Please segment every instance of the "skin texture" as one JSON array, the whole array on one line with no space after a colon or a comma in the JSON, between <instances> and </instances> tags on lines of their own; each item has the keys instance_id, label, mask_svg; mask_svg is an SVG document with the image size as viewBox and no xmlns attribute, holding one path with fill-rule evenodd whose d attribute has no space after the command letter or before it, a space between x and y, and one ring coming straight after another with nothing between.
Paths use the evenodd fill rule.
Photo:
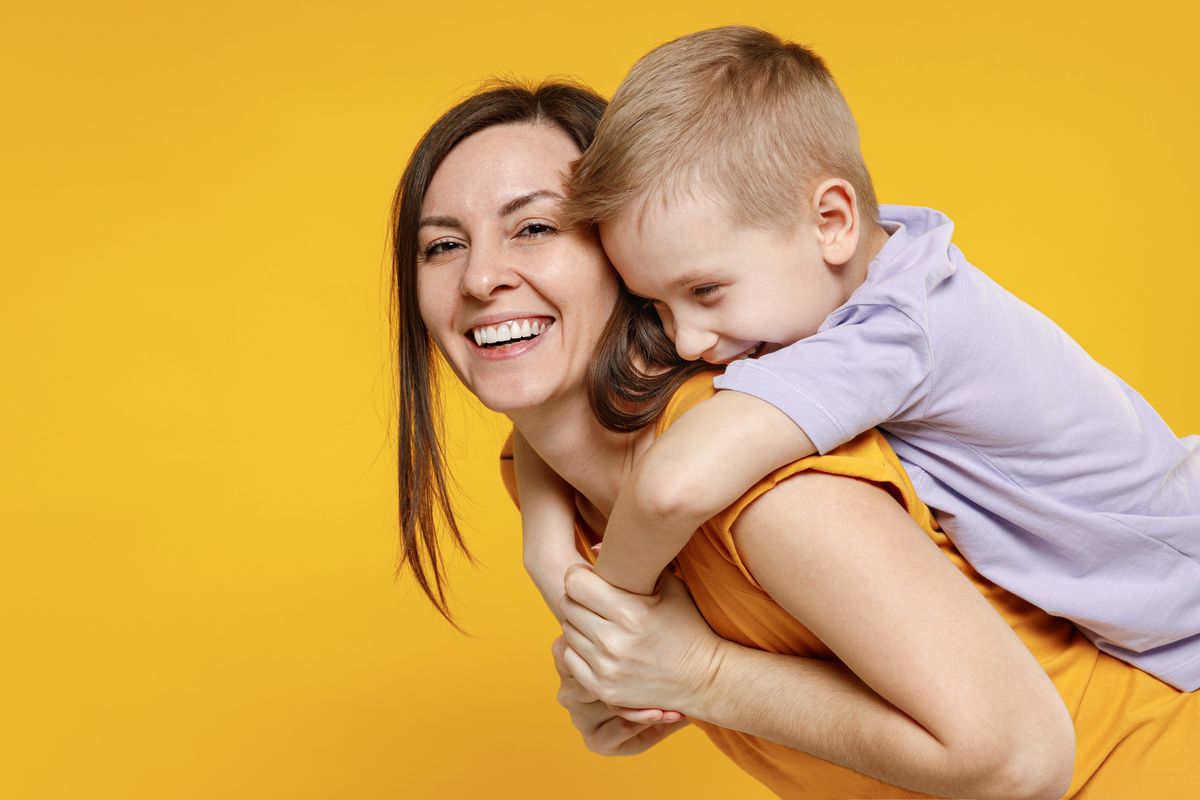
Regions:
<instances>
[{"instance_id":1,"label":"skin texture","mask_svg":"<svg viewBox=\"0 0 1200 800\"><path fill-rule=\"evenodd\" d=\"M746 541L771 595L815 632L833 632L835 649L848 666L746 650L719 639L709 630L685 591L669 582L663 594L651 597L622 593L578 565L567 570L564 645L557 645L562 701L590 748L609 754L640 752L679 727L682 721L649 728L620 716L631 707L678 709L708 721L763 735L923 791L962 786L973 796L1049 796L1063 764L1058 719L1066 713L1046 677L978 594L973 595L961 574L932 582L923 569L950 569L944 560L897 570L898 584L820 548L861 530L863 548L895 540L907 548L881 558L904 566L919 532L897 526L908 518L878 489L875 504L846 495L858 482L833 478L836 482L799 497L783 490L793 479L752 504L735 533ZM593 235L558 229L553 194L561 192L563 174L578 153L564 134L546 126L515 125L490 128L463 141L442 163L426 197L421 246L429 254L418 266L418 289L423 320L454 371L485 404L506 414L542 462L576 491L578 510L593 529L602 530L621 486L652 440L652 430L616 435L601 428L590 413L584 385L585 369L616 296L616 279ZM895 614L863 636L836 640L838 626L869 625L871 615L850 619L839 604L793 596L798 583L780 579L777 587L760 561L821 566L819 578L843 591L876 592L871 605L944 609L953 619L930 619L928 613ZM933 646L912 655L924 678L929 671L967 682L950 693L959 706L954 710L905 676L875 676L868 668L876 647L903 654L945 635L950 626L968 654ZM549 325L538 339L499 351L485 350L468 337L472 327L508 317L538 317ZM1021 782L996 769L984 740L999 742L1038 741L1039 753L1013 749ZM796 529L824 495L831 516ZM1015 705L1034 706L1047 722L1002 712Z\"/></svg>"}]
</instances>

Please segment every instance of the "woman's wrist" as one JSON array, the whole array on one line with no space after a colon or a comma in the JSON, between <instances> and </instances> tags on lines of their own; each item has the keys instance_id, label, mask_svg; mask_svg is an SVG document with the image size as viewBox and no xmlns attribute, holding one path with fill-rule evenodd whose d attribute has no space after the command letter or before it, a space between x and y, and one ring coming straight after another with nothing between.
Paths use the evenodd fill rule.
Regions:
<instances>
[{"instance_id":1,"label":"woman's wrist","mask_svg":"<svg viewBox=\"0 0 1200 800\"><path fill-rule=\"evenodd\" d=\"M721 720L728 719L731 701L737 697L736 688L731 692L729 677L737 673L736 664L740 655L739 650L745 649L740 645L714 635L715 644L706 663L694 681L694 687L677 707L686 716L721 725Z\"/></svg>"}]
</instances>

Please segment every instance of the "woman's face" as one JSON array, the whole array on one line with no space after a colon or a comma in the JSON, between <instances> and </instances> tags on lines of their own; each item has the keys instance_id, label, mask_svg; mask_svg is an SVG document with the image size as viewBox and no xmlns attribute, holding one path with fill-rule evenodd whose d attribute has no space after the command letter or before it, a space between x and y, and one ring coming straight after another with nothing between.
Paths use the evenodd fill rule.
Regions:
<instances>
[{"instance_id":1,"label":"woman's face","mask_svg":"<svg viewBox=\"0 0 1200 800\"><path fill-rule=\"evenodd\" d=\"M542 124L509 124L490 127L463 140L444 159L434 176L422 205L417 268L418 301L423 321L458 377L490 409L505 412L533 409L583 390L587 367L617 297L617 279L593 232L559 230L558 212L570 163L581 154L571 139L558 128Z\"/></svg>"}]
</instances>

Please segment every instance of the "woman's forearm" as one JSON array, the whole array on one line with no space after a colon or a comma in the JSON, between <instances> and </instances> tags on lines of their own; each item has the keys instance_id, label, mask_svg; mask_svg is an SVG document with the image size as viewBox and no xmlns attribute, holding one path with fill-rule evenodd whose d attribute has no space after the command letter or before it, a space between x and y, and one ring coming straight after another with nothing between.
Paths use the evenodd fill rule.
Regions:
<instances>
[{"instance_id":1,"label":"woman's forearm","mask_svg":"<svg viewBox=\"0 0 1200 800\"><path fill-rule=\"evenodd\" d=\"M719 726L748 733L898 786L935 795L955 797L1056 797L1037 776L1010 773L1006 762L973 765L872 690L842 663L764 652L725 641L708 690L698 697L695 707L680 709L689 715Z\"/></svg>"},{"instance_id":2,"label":"woman's forearm","mask_svg":"<svg viewBox=\"0 0 1200 800\"><path fill-rule=\"evenodd\" d=\"M563 577L569 567L574 564L586 565L587 561L575 551L546 553L526 548L524 562L525 569L549 609L559 623L564 620L560 602L563 592Z\"/></svg>"}]
</instances>

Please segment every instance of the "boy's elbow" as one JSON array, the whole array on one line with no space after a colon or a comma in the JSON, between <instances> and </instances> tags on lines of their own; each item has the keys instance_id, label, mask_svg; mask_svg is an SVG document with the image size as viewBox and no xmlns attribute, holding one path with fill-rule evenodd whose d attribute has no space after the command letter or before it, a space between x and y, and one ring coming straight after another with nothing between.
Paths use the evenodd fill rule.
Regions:
<instances>
[{"instance_id":1,"label":"boy's elbow","mask_svg":"<svg viewBox=\"0 0 1200 800\"><path fill-rule=\"evenodd\" d=\"M1067 792L1073 777L1075 757L1074 730L1068 719L1067 730L1031 732L1020 740L1005 747L993 747L990 757L978 762L969 789L970 796L1008 800L1057 800Z\"/></svg>"},{"instance_id":2,"label":"boy's elbow","mask_svg":"<svg viewBox=\"0 0 1200 800\"><path fill-rule=\"evenodd\" d=\"M994 798L1005 800L1057 800L1063 797L1070 785L1073 774L1074 759L1073 752L1070 758L1063 758L1045 754L1035 757L1013 758L997 769L990 772L979 781L973 795L982 798Z\"/></svg>"},{"instance_id":3,"label":"boy's elbow","mask_svg":"<svg viewBox=\"0 0 1200 800\"><path fill-rule=\"evenodd\" d=\"M710 494L705 491L707 479L690 464L677 464L673 465L650 463L634 483L637 505L642 514L655 523L671 523L683 520L698 526L722 508L711 508Z\"/></svg>"}]
</instances>

